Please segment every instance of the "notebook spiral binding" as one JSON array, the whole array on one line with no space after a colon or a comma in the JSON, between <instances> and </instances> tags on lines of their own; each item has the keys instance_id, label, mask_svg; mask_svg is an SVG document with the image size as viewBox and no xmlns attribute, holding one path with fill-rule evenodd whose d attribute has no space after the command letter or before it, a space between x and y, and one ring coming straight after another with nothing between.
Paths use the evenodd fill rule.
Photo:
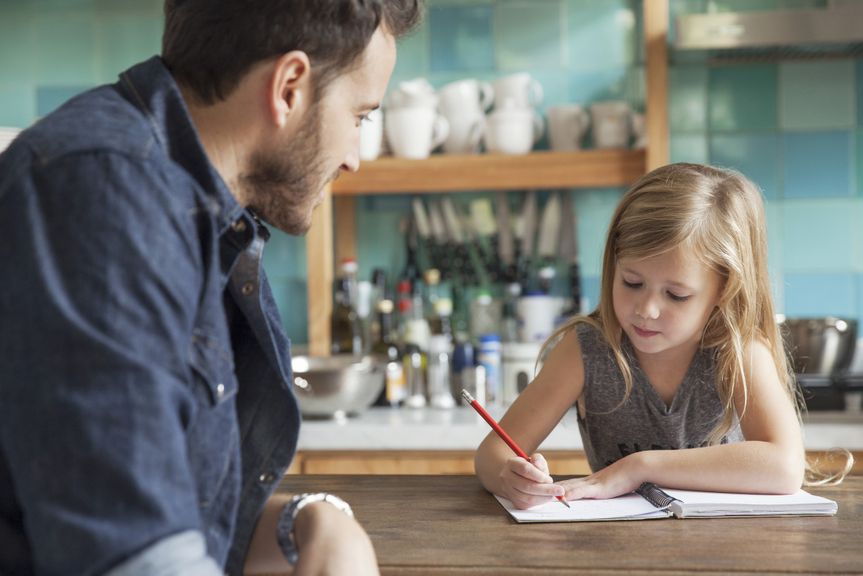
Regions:
<instances>
[{"instance_id":1,"label":"notebook spiral binding","mask_svg":"<svg viewBox=\"0 0 863 576\"><path fill-rule=\"evenodd\" d=\"M656 507L660 509L666 509L676 500L654 484L649 482L643 482L635 492L636 492Z\"/></svg>"}]
</instances>

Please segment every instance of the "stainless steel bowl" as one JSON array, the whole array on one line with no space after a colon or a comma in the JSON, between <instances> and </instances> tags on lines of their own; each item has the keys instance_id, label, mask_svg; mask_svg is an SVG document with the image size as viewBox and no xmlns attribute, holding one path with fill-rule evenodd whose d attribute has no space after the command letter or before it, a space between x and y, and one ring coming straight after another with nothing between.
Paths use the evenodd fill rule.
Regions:
<instances>
[{"instance_id":1,"label":"stainless steel bowl","mask_svg":"<svg viewBox=\"0 0 863 576\"><path fill-rule=\"evenodd\" d=\"M331 418L358 414L374 403L384 387L385 363L376 357L370 356L359 357L350 355L337 355L330 357L295 356L292 361L294 392L298 400L302 414L307 417L318 418Z\"/></svg>"},{"instance_id":2,"label":"stainless steel bowl","mask_svg":"<svg viewBox=\"0 0 863 576\"><path fill-rule=\"evenodd\" d=\"M856 345L857 321L853 319L830 317L822 318L786 318L782 324L782 329L786 336L789 347L789 353L794 371L798 374L808 374L826 376L834 375L847 369L852 359Z\"/></svg>"}]
</instances>

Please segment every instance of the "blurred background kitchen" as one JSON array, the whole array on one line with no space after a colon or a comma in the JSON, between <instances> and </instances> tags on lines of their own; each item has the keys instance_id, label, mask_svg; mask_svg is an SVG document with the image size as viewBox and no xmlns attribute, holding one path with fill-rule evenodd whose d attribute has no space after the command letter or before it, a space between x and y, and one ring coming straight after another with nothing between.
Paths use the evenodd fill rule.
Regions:
<instances>
[{"instance_id":1,"label":"blurred background kitchen","mask_svg":"<svg viewBox=\"0 0 863 576\"><path fill-rule=\"evenodd\" d=\"M668 32L662 66L668 77L658 91L666 102L659 142L649 140L645 123L648 78L663 74L647 65L644 0L428 0L424 26L403 42L383 112L364 124L361 173L338 181L324 221L305 239L274 232L264 261L290 337L297 350L337 354L337 360L306 358L295 369L307 416L348 415L333 422L307 422L301 441L300 469L307 472L342 470L458 472L470 469L468 453L486 432L471 414L452 409L463 384L500 411L529 380L540 342L568 314L591 311L597 302L602 251L609 218L626 185L643 173L658 145L669 160L709 163L739 169L761 187L767 204L771 276L778 311L788 319L811 409L852 415L850 420L809 423L810 450L843 446L863 451L859 388L863 357L856 324L863 312L863 28L856 37L825 46L796 35L787 17L806 10L811 21L832 10L863 11L861 0L676 0L656 2ZM82 90L114 80L118 72L160 50L162 0L2 0L0 16L0 144ZM728 51L681 48L687 15L764 12L790 35L775 48ZM543 447L557 457L557 471L585 471L574 419L566 419ZM336 410L324 390L327 377L335 395L352 379L357 390ZM516 187L494 184L494 172L519 170ZM554 173L569 166L577 176L561 180L579 185L555 185ZM355 363L352 356L371 352L390 361ZM366 411L366 404L402 407ZM447 156L468 160L429 164ZM420 422L427 432L418 434L410 425ZM375 462L373 450L389 451Z\"/></svg>"}]
</instances>

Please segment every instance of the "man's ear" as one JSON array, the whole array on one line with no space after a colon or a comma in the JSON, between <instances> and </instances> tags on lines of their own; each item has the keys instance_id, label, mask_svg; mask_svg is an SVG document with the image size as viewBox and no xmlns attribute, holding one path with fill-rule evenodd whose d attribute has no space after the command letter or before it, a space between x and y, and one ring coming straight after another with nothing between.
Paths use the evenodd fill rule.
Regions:
<instances>
[{"instance_id":1,"label":"man's ear","mask_svg":"<svg viewBox=\"0 0 863 576\"><path fill-rule=\"evenodd\" d=\"M310 62L307 54L301 51L293 51L283 55L276 60L271 69L270 81L268 85L268 95L269 109L273 120L278 126L282 127L286 124L293 113L304 105L304 99L310 98L311 79L311 71Z\"/></svg>"}]
</instances>

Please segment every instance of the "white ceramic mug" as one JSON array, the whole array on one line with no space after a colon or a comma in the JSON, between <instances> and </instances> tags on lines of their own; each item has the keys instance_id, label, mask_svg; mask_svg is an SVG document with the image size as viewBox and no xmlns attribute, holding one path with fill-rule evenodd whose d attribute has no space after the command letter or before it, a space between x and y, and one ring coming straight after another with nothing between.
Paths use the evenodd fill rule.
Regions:
<instances>
[{"instance_id":1,"label":"white ceramic mug","mask_svg":"<svg viewBox=\"0 0 863 576\"><path fill-rule=\"evenodd\" d=\"M375 109L368 114L368 118L362 122L360 130L360 135L359 156L362 161L369 161L374 160L379 157L382 151L383 141L383 112L379 109Z\"/></svg>"},{"instance_id":2,"label":"white ceramic mug","mask_svg":"<svg viewBox=\"0 0 863 576\"><path fill-rule=\"evenodd\" d=\"M390 109L416 107L422 107L437 108L439 99L432 85L424 78L416 78L416 79L400 82L387 96L385 102L385 108Z\"/></svg>"},{"instance_id":3,"label":"white ceramic mug","mask_svg":"<svg viewBox=\"0 0 863 576\"><path fill-rule=\"evenodd\" d=\"M476 113L482 114L490 108L494 100L494 90L491 84L474 79L463 79L445 85L438 90L439 101L441 112L448 118L457 114L463 114L472 115Z\"/></svg>"},{"instance_id":4,"label":"white ceramic mug","mask_svg":"<svg viewBox=\"0 0 863 576\"><path fill-rule=\"evenodd\" d=\"M590 119L587 111L577 104L562 104L548 108L547 114L548 120L549 142L552 150L561 151L572 151L581 149L581 142L590 123Z\"/></svg>"},{"instance_id":5,"label":"white ceramic mug","mask_svg":"<svg viewBox=\"0 0 863 576\"><path fill-rule=\"evenodd\" d=\"M519 322L519 339L523 342L544 342L555 328L555 321L562 312L565 300L560 297L545 295L529 295L517 299L516 310Z\"/></svg>"},{"instance_id":6,"label":"white ceramic mug","mask_svg":"<svg viewBox=\"0 0 863 576\"><path fill-rule=\"evenodd\" d=\"M440 145L447 138L449 131L449 125L446 119L431 108L425 107L408 107L388 110L386 116L384 128L389 146L394 156L402 158L417 159L423 159L428 157L433 149Z\"/></svg>"},{"instance_id":7,"label":"white ceramic mug","mask_svg":"<svg viewBox=\"0 0 863 576\"><path fill-rule=\"evenodd\" d=\"M631 109L628 103L621 101L604 101L595 103L590 106L593 130L592 131L595 148L628 148L631 134Z\"/></svg>"},{"instance_id":8,"label":"white ceramic mug","mask_svg":"<svg viewBox=\"0 0 863 576\"><path fill-rule=\"evenodd\" d=\"M449 124L449 133L442 147L444 152L450 154L474 154L479 152L480 144L486 130L486 117L481 113L456 113L445 117Z\"/></svg>"},{"instance_id":9,"label":"white ceramic mug","mask_svg":"<svg viewBox=\"0 0 863 576\"><path fill-rule=\"evenodd\" d=\"M484 141L486 148L489 152L516 155L527 154L541 137L543 133L543 120L532 108L517 108L510 105L495 111L487 117L487 123Z\"/></svg>"},{"instance_id":10,"label":"white ceramic mug","mask_svg":"<svg viewBox=\"0 0 863 576\"><path fill-rule=\"evenodd\" d=\"M544 97L543 89L540 83L527 73L517 73L496 79L493 85L496 102L501 103L510 99L517 107L524 108L530 108L539 106L542 102Z\"/></svg>"}]
</instances>

